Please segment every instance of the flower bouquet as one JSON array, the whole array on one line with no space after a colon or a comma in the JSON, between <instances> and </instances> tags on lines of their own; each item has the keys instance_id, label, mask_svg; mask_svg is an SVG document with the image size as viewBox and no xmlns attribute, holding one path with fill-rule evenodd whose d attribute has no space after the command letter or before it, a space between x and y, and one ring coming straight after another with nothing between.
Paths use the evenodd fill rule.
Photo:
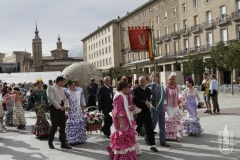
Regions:
<instances>
[{"instance_id":1,"label":"flower bouquet","mask_svg":"<svg viewBox=\"0 0 240 160\"><path fill-rule=\"evenodd\" d=\"M101 112L100 114L98 110L96 110L91 112L86 112L85 115L86 128L87 132L90 132L90 136L91 136L91 132L94 131L96 131L97 134L97 131L102 129L103 114L102 116Z\"/></svg>"}]
</instances>

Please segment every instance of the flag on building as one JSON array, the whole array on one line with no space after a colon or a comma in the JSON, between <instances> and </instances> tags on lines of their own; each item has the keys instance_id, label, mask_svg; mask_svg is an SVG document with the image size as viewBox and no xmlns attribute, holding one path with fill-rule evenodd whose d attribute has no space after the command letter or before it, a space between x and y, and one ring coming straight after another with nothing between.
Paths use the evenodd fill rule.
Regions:
<instances>
[{"instance_id":1,"label":"flag on building","mask_svg":"<svg viewBox=\"0 0 240 160\"><path fill-rule=\"evenodd\" d=\"M134 52L148 51L149 46L148 48L149 34L150 28L148 27L128 27L129 39L131 51Z\"/></svg>"},{"instance_id":2,"label":"flag on building","mask_svg":"<svg viewBox=\"0 0 240 160\"><path fill-rule=\"evenodd\" d=\"M153 24L151 24L151 27L149 31L148 45L149 59L154 63L155 56L158 55L156 47L154 33Z\"/></svg>"}]
</instances>

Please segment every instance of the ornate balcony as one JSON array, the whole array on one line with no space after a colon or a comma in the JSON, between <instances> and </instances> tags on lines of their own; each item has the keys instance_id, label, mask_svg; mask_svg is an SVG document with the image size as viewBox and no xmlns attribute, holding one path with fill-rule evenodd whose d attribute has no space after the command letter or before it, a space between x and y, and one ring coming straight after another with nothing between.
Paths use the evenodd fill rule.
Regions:
<instances>
[{"instance_id":1,"label":"ornate balcony","mask_svg":"<svg viewBox=\"0 0 240 160\"><path fill-rule=\"evenodd\" d=\"M183 36L185 36L189 35L190 32L188 28L187 28L180 30L180 34Z\"/></svg>"},{"instance_id":2,"label":"ornate balcony","mask_svg":"<svg viewBox=\"0 0 240 160\"><path fill-rule=\"evenodd\" d=\"M178 51L178 56L182 56L190 54L189 53L189 48L186 48L186 49Z\"/></svg>"},{"instance_id":3,"label":"ornate balcony","mask_svg":"<svg viewBox=\"0 0 240 160\"><path fill-rule=\"evenodd\" d=\"M215 20L209 20L211 21L207 21L203 23L203 27L205 30L209 29L213 27L215 22L213 21Z\"/></svg>"},{"instance_id":4,"label":"ornate balcony","mask_svg":"<svg viewBox=\"0 0 240 160\"><path fill-rule=\"evenodd\" d=\"M219 25L227 24L230 20L230 17L228 15L224 14L222 15L220 15L222 16L216 19L216 24Z\"/></svg>"},{"instance_id":5,"label":"ornate balcony","mask_svg":"<svg viewBox=\"0 0 240 160\"><path fill-rule=\"evenodd\" d=\"M166 34L168 35L164 35L162 38L163 41L169 41L170 39L170 34Z\"/></svg>"},{"instance_id":6,"label":"ornate balcony","mask_svg":"<svg viewBox=\"0 0 240 160\"><path fill-rule=\"evenodd\" d=\"M175 57L176 56L176 52L171 52L166 55L169 57Z\"/></svg>"},{"instance_id":7,"label":"ornate balcony","mask_svg":"<svg viewBox=\"0 0 240 160\"><path fill-rule=\"evenodd\" d=\"M127 52L130 52L131 48L130 50L130 47L128 47L124 50Z\"/></svg>"},{"instance_id":8,"label":"ornate balcony","mask_svg":"<svg viewBox=\"0 0 240 160\"><path fill-rule=\"evenodd\" d=\"M172 39L176 39L180 37L180 32L178 31L176 32L171 33L171 37Z\"/></svg>"},{"instance_id":9,"label":"ornate balcony","mask_svg":"<svg viewBox=\"0 0 240 160\"><path fill-rule=\"evenodd\" d=\"M159 36L158 38L155 38L155 41L157 44L162 42L162 40Z\"/></svg>"},{"instance_id":10,"label":"ornate balcony","mask_svg":"<svg viewBox=\"0 0 240 160\"><path fill-rule=\"evenodd\" d=\"M239 20L240 18L240 10L236 10L238 11L234 12L231 14L232 20Z\"/></svg>"},{"instance_id":11,"label":"ornate balcony","mask_svg":"<svg viewBox=\"0 0 240 160\"><path fill-rule=\"evenodd\" d=\"M200 31L202 27L199 23L198 25L195 25L191 27L191 31L194 33L196 33Z\"/></svg>"}]
</instances>

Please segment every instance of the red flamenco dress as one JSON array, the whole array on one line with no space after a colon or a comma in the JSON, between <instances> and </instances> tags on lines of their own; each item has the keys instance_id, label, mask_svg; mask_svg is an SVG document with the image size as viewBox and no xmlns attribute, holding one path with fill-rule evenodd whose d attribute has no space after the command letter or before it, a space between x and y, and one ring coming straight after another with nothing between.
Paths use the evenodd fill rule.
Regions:
<instances>
[{"instance_id":1,"label":"red flamenco dress","mask_svg":"<svg viewBox=\"0 0 240 160\"><path fill-rule=\"evenodd\" d=\"M134 128L136 125L135 121L131 120L129 117L130 113L131 114L125 105L128 105L126 97L120 92L120 94L115 95L114 100L114 108L112 111L112 117L115 130L110 137L111 137L110 144L111 145L106 148L109 152L110 156L113 160L135 160L137 159L137 155L136 150L138 144L136 140L136 138L137 134ZM121 130L120 126L119 117L121 117L123 125L123 129Z\"/></svg>"}]
</instances>

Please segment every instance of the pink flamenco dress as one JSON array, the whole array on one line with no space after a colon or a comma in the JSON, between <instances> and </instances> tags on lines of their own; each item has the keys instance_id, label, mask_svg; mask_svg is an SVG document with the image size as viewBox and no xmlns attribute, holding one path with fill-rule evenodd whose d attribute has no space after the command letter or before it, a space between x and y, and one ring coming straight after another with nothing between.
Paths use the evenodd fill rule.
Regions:
<instances>
[{"instance_id":1,"label":"pink flamenco dress","mask_svg":"<svg viewBox=\"0 0 240 160\"><path fill-rule=\"evenodd\" d=\"M165 123L166 139L171 140L180 140L183 136L183 131L184 127L182 123L181 122L182 115L181 114L181 110L179 109L179 105L181 102L181 97L178 95L181 95L181 92L177 85L173 88L168 87L170 86L166 86L165 92L166 92L165 106L166 110Z\"/></svg>"},{"instance_id":2,"label":"pink flamenco dress","mask_svg":"<svg viewBox=\"0 0 240 160\"><path fill-rule=\"evenodd\" d=\"M110 143L110 145L106 147L109 153L110 158L114 160L136 160L137 158L138 151L136 150L140 149L136 139L137 135L137 132L135 131L136 123L132 118L131 111L129 111L128 106L128 102L126 96L121 92L117 92L114 97L114 108L110 114L112 117L113 122L115 129L115 130L110 137L111 138ZM120 124L119 117L121 117L123 125L123 130L121 130Z\"/></svg>"}]
</instances>

